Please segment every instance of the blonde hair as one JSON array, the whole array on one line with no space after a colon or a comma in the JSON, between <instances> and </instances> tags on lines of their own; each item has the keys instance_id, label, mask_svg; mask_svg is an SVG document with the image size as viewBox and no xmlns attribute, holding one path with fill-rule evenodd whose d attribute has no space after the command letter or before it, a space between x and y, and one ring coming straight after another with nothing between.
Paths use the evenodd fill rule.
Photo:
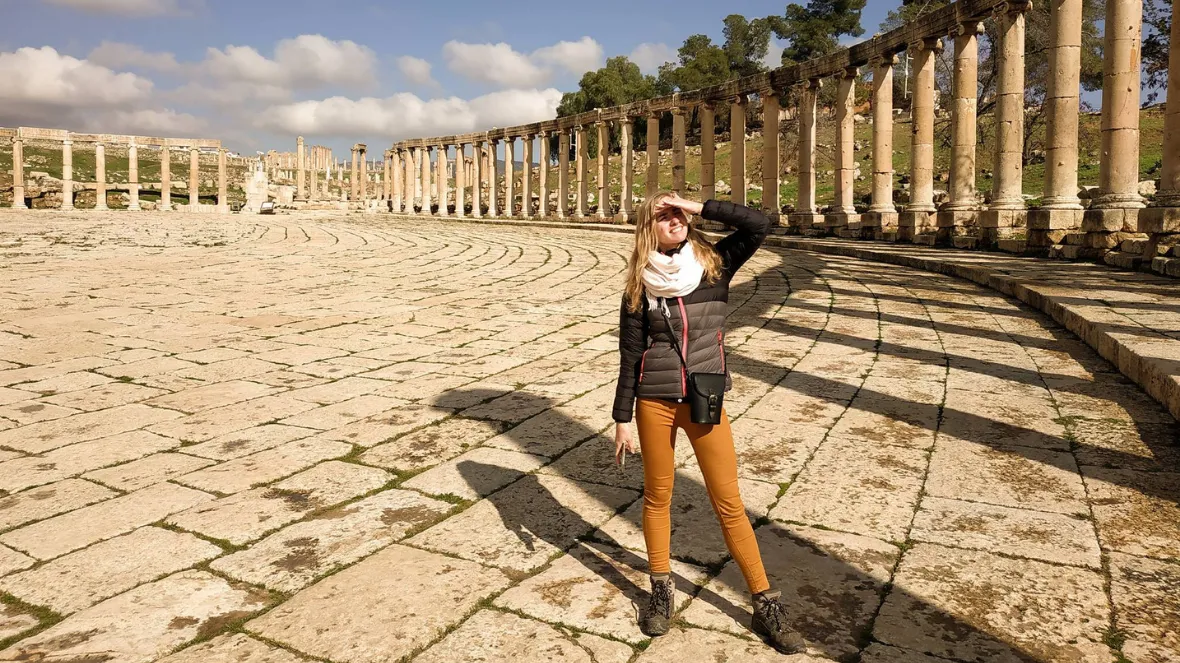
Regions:
<instances>
[{"instance_id":1,"label":"blonde hair","mask_svg":"<svg viewBox=\"0 0 1180 663\"><path fill-rule=\"evenodd\" d=\"M647 198L638 209L635 231L635 245L628 262L625 283L625 299L628 310L632 312L640 310L644 296L643 272L649 264L650 254L654 251L658 251L659 245L656 227L656 206L662 199L672 196L672 192L662 191ZM713 283L721 276L721 258L712 245L700 230L690 223L686 241L692 245L695 256L704 269L704 282Z\"/></svg>"}]
</instances>

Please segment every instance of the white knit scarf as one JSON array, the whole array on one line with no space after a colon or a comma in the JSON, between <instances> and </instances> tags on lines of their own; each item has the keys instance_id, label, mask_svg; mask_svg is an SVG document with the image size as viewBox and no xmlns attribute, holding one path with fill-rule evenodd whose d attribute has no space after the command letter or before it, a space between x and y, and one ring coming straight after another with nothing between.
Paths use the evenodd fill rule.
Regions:
<instances>
[{"instance_id":1,"label":"white knit scarf","mask_svg":"<svg viewBox=\"0 0 1180 663\"><path fill-rule=\"evenodd\" d=\"M643 280L647 296L652 308L656 308L658 298L682 297L694 291L699 285L703 277L704 269L695 256L691 242L686 242L676 254L669 256L653 250L650 254L648 264L643 273Z\"/></svg>"}]
</instances>

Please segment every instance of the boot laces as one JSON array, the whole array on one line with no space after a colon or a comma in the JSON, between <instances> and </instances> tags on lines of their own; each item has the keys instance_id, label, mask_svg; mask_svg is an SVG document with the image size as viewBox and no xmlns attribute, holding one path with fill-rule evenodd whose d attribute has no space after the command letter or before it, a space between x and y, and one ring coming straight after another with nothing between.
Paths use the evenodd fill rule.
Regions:
<instances>
[{"instance_id":1,"label":"boot laces","mask_svg":"<svg viewBox=\"0 0 1180 663\"><path fill-rule=\"evenodd\" d=\"M778 599L766 599L761 602L760 613L764 621L774 633L784 631L785 609Z\"/></svg>"},{"instance_id":2,"label":"boot laces","mask_svg":"<svg viewBox=\"0 0 1180 663\"><path fill-rule=\"evenodd\" d=\"M657 581L653 585L651 596L650 610L651 614L667 615L671 614L672 594L670 583Z\"/></svg>"}]
</instances>

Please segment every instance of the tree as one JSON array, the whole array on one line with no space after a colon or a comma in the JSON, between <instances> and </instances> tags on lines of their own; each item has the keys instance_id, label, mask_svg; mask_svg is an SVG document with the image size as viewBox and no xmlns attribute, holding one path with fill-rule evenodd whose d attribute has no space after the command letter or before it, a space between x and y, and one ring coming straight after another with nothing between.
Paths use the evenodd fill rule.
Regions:
<instances>
[{"instance_id":1,"label":"tree","mask_svg":"<svg viewBox=\"0 0 1180 663\"><path fill-rule=\"evenodd\" d=\"M728 59L729 68L732 74L739 77L749 76L765 70L764 60L768 51L772 25L771 18L758 18L750 20L739 14L731 14L724 19L724 29L725 43L723 47Z\"/></svg>"},{"instance_id":2,"label":"tree","mask_svg":"<svg viewBox=\"0 0 1180 663\"><path fill-rule=\"evenodd\" d=\"M653 76L642 74L638 66L625 56L617 56L608 59L605 66L595 71L585 73L579 81L579 91L564 94L557 110L557 117L571 116L599 108L609 108L665 94L671 91ZM589 146L591 152L596 153L597 138L592 131ZM551 141L551 153L556 157L558 143L555 135ZM617 146L617 137L612 133L612 144Z\"/></svg>"},{"instance_id":3,"label":"tree","mask_svg":"<svg viewBox=\"0 0 1180 663\"><path fill-rule=\"evenodd\" d=\"M1143 41L1141 54L1148 101L1154 103L1158 98L1160 90L1167 90L1168 65L1170 46L1170 35L1172 19L1171 4L1170 0L1144 0L1144 22L1147 27L1147 34Z\"/></svg>"},{"instance_id":4,"label":"tree","mask_svg":"<svg viewBox=\"0 0 1180 663\"><path fill-rule=\"evenodd\" d=\"M783 51L781 60L783 65L797 64L833 52L839 48L839 38L844 35L860 36L865 33L860 23L861 13L867 0L811 0L806 7L792 3L786 7L785 15L781 17L768 17L774 34L777 38L789 40L789 44Z\"/></svg>"},{"instance_id":5,"label":"tree","mask_svg":"<svg viewBox=\"0 0 1180 663\"><path fill-rule=\"evenodd\" d=\"M658 80L662 86L671 89L686 91L722 83L734 77L729 65L729 56L723 48L714 44L708 36L701 34L689 36L678 50L678 61L660 65Z\"/></svg>"}]
</instances>

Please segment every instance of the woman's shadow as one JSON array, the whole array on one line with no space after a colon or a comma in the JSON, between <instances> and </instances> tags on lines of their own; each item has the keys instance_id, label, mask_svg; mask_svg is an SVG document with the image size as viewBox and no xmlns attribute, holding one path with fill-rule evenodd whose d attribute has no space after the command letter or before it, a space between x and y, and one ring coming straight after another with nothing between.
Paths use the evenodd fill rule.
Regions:
<instances>
[{"instance_id":1,"label":"woman's shadow","mask_svg":"<svg viewBox=\"0 0 1180 663\"><path fill-rule=\"evenodd\" d=\"M573 414L564 405L560 410L549 407L538 415L558 425L565 450L548 449L552 461L533 475L479 460L461 460L455 465L462 478L492 506L517 549L507 564L522 576L534 573L563 552L631 603L635 620L647 603L646 557L634 551L642 546L641 458L634 456L624 472L614 467L613 442L585 423L593 419ZM914 613L939 631L901 638L921 651L951 657L967 642L971 658L984 651L987 661L1007 658L1038 662L1041 658L962 621L938 607L891 584L890 573L902 551L881 541L875 548L853 550L840 544L848 535L770 522L765 516L768 504L752 510L747 502L747 512L754 522L771 584L782 590L790 624L807 638L813 653L851 661L875 641L872 630L879 615L894 622ZM677 588L706 605L686 609L677 616L687 624L749 635L749 598L745 582L725 553L717 520L711 513L704 485L688 471L678 471L673 506L672 554ZM677 559L677 549L702 549L698 539L707 527L716 530L715 561L703 569L714 581L708 590L697 560ZM502 434L500 447L535 453L538 439L526 421ZM497 567L483 542L472 540L468 549L449 551ZM495 399L480 406L480 415L497 418ZM897 608L888 616L881 608L887 597ZM533 394L530 399L553 406L547 397ZM569 486L577 486L577 498L570 498ZM697 502L691 514L677 513ZM678 601L678 610L687 603L687 595ZM632 491L626 499L619 498L622 490Z\"/></svg>"}]
</instances>

